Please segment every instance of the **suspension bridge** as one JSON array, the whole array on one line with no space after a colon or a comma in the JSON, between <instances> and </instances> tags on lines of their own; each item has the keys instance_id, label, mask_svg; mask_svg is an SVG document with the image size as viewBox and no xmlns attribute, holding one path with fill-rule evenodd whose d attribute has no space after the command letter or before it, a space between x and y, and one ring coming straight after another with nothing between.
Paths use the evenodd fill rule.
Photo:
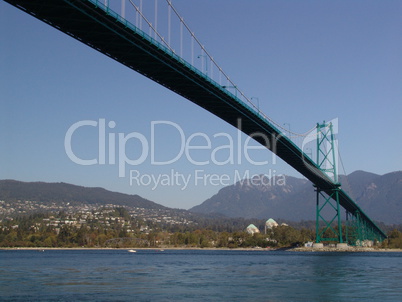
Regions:
<instances>
[{"instance_id":1,"label":"suspension bridge","mask_svg":"<svg viewBox=\"0 0 402 302\"><path fill-rule=\"evenodd\" d=\"M154 1L108 0L3 0L143 75L173 91L239 129L281 158L313 183L317 192L316 213L316 243L335 241L341 243L358 244L366 240L375 240L382 241L387 236L341 187L338 181L333 128L332 123L317 124L313 134L310 130L304 134L298 134L285 129L262 112L238 87L221 68L184 21L170 0L162 1ZM316 159L315 161L296 145L292 137L314 135L317 142ZM346 211L347 226L342 229L341 212L340 206ZM334 212L328 217L327 208ZM162 17L162 11L168 11Z\"/></svg>"}]
</instances>

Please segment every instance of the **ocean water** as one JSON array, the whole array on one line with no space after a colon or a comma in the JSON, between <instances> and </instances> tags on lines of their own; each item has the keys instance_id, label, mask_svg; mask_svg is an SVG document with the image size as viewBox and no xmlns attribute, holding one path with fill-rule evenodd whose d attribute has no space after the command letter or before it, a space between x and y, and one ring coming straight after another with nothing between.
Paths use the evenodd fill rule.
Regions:
<instances>
[{"instance_id":1,"label":"ocean water","mask_svg":"<svg viewBox=\"0 0 402 302\"><path fill-rule=\"evenodd\" d=\"M134 253L123 250L46 250L42 252L31 250L0 250L0 301L394 301L402 301L402 253L380 253L316 252L310 253L283 251L249 251L227 250L223 251L197 250L138 250Z\"/></svg>"}]
</instances>

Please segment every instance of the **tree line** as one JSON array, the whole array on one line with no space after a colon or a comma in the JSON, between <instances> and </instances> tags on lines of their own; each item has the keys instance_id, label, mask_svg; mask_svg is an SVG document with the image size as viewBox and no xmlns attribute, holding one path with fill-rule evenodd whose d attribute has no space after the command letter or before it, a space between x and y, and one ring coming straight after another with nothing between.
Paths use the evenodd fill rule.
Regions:
<instances>
[{"instance_id":1,"label":"tree line","mask_svg":"<svg viewBox=\"0 0 402 302\"><path fill-rule=\"evenodd\" d=\"M307 241L313 241L314 233L311 229L305 228L298 229L288 226L282 226L269 230L267 234L257 233L253 235L246 232L245 227L247 222L241 219L237 220L216 220L209 227L206 220L196 224L187 226L179 225L163 225L130 217L124 208L117 208L110 214L108 227L98 222L89 220L79 226L65 224L58 227L48 225L43 221L51 214L41 213L17 217L13 221L6 222L0 225L0 247L180 247L215 248L279 247L299 245ZM123 217L127 223L123 225L112 218ZM65 219L67 214L60 212L58 216Z\"/></svg>"},{"instance_id":2,"label":"tree line","mask_svg":"<svg viewBox=\"0 0 402 302\"><path fill-rule=\"evenodd\" d=\"M242 248L259 247L263 248L300 246L309 241L315 241L315 232L308 222L299 223L297 227L282 225L268 230L267 234L261 233L250 234L244 231L248 221L240 219L236 220L224 219L209 221L205 220L195 225L189 226L176 225L168 226L145 221L139 218L132 218L124 208L117 208L110 214L110 218L123 217L129 224L123 225L112 219L109 220L110 225L106 226L94 221L88 221L79 227L64 224L58 228L44 224L43 219L49 217L50 213L40 213L17 217L11 222L3 222L0 226L0 247L89 247L112 247L117 248L146 247L155 248L159 247L230 248ZM402 232L396 228L388 232L388 238L381 243L381 247L388 248L402 248ZM264 221L257 221L257 225L262 230ZM60 212L59 217L65 217L67 214ZM144 225L147 231L140 231ZM16 224L19 227L11 227Z\"/></svg>"}]
</instances>

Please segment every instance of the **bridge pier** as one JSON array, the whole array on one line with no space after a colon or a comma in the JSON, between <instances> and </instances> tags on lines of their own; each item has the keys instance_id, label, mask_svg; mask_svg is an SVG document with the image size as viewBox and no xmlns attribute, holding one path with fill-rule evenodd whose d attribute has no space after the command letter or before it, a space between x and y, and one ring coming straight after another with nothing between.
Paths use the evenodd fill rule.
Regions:
<instances>
[{"instance_id":1,"label":"bridge pier","mask_svg":"<svg viewBox=\"0 0 402 302\"><path fill-rule=\"evenodd\" d=\"M324 247L323 243L313 243L313 249L323 249Z\"/></svg>"},{"instance_id":2,"label":"bridge pier","mask_svg":"<svg viewBox=\"0 0 402 302\"><path fill-rule=\"evenodd\" d=\"M337 249L343 250L347 250L349 247L347 243L338 243L336 246Z\"/></svg>"},{"instance_id":3,"label":"bridge pier","mask_svg":"<svg viewBox=\"0 0 402 302\"><path fill-rule=\"evenodd\" d=\"M348 212L346 214L346 223L347 221L346 229L346 240L350 245L363 246L373 246L376 242L380 242L384 239L378 231L374 228L366 223L361 214L360 211L355 211L354 213Z\"/></svg>"},{"instance_id":4,"label":"bridge pier","mask_svg":"<svg viewBox=\"0 0 402 302\"><path fill-rule=\"evenodd\" d=\"M330 195L325 194L320 188L316 188L317 195L316 200L316 243L319 243L323 241L335 241L343 244L342 227L340 210L339 197L339 188L334 189ZM320 222L324 222L324 228L321 227ZM323 198L323 202L319 203L321 198ZM338 226L334 227L334 222Z\"/></svg>"}]
</instances>

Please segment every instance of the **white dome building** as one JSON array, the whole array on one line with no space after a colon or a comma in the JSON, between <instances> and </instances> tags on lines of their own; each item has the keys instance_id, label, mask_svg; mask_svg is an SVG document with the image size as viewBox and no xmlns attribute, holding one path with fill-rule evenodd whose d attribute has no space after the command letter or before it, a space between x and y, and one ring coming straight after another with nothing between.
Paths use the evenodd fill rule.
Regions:
<instances>
[{"instance_id":1,"label":"white dome building","mask_svg":"<svg viewBox=\"0 0 402 302\"><path fill-rule=\"evenodd\" d=\"M265 234L267 230L267 229L271 229L278 226L278 223L273 219L271 218L267 220L265 224Z\"/></svg>"},{"instance_id":2,"label":"white dome building","mask_svg":"<svg viewBox=\"0 0 402 302\"><path fill-rule=\"evenodd\" d=\"M255 233L260 233L259 229L253 224L251 224L246 228L246 232L253 235Z\"/></svg>"}]
</instances>

